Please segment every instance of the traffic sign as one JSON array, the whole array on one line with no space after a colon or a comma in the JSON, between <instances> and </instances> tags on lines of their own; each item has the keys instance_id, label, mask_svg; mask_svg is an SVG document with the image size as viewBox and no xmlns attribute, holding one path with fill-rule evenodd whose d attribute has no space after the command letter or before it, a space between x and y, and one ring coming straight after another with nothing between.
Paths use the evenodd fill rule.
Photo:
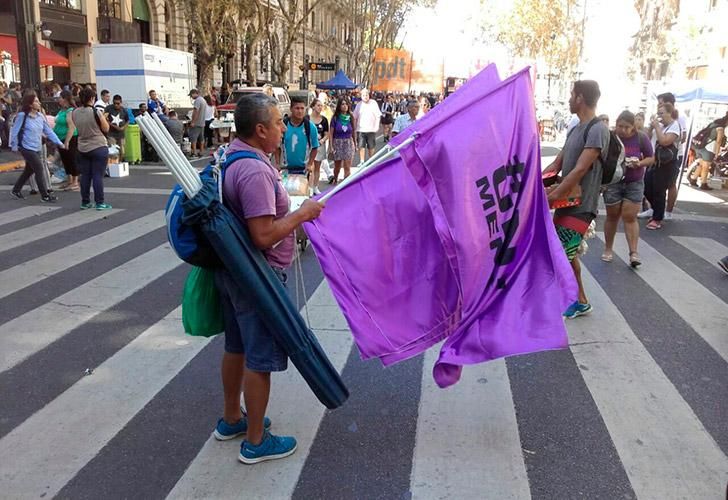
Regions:
<instances>
[{"instance_id":1,"label":"traffic sign","mask_svg":"<svg viewBox=\"0 0 728 500\"><path fill-rule=\"evenodd\" d=\"M311 62L309 63L308 64L308 69L311 70L328 70L330 71L335 70L335 63L319 62Z\"/></svg>"}]
</instances>

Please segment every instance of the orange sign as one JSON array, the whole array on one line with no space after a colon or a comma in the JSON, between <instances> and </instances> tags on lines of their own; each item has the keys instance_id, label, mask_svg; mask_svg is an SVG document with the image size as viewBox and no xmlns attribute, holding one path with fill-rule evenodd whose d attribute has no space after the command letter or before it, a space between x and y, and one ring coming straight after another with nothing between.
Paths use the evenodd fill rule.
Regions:
<instances>
[{"instance_id":1,"label":"orange sign","mask_svg":"<svg viewBox=\"0 0 728 500\"><path fill-rule=\"evenodd\" d=\"M414 59L412 53L402 50L379 48L375 52L375 57L373 66L371 90L387 92L441 92L443 87L444 71L443 61L431 61L425 58L421 59Z\"/></svg>"},{"instance_id":2,"label":"orange sign","mask_svg":"<svg viewBox=\"0 0 728 500\"><path fill-rule=\"evenodd\" d=\"M372 79L371 90L388 92L408 92L411 78L411 63L412 57L409 51L380 48L376 49L372 73Z\"/></svg>"}]
</instances>

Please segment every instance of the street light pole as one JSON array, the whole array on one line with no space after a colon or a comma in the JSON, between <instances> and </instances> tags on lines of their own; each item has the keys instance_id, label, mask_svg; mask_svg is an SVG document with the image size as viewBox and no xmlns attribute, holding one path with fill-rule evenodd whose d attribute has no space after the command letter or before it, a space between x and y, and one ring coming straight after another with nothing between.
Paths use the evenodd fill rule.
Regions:
<instances>
[{"instance_id":1,"label":"street light pole","mask_svg":"<svg viewBox=\"0 0 728 500\"><path fill-rule=\"evenodd\" d=\"M36 36L36 24L34 4L34 0L13 0L13 5L16 22L17 43L18 49L18 57L20 65L21 84L23 88L31 88L38 92L40 91L40 67Z\"/></svg>"}]
</instances>

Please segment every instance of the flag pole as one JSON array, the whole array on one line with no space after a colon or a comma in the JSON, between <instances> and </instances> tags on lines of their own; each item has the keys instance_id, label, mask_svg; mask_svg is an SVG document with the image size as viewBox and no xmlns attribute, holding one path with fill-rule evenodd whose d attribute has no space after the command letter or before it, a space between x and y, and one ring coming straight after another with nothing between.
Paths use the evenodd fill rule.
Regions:
<instances>
[{"instance_id":1,"label":"flag pole","mask_svg":"<svg viewBox=\"0 0 728 500\"><path fill-rule=\"evenodd\" d=\"M324 202L330 198L346 186L350 184L364 173L369 171L381 165L396 154L399 150L413 142L416 138L418 134L414 133L400 144L396 147L390 150L365 167L362 168L344 180L335 187L324 194L318 201Z\"/></svg>"}]
</instances>

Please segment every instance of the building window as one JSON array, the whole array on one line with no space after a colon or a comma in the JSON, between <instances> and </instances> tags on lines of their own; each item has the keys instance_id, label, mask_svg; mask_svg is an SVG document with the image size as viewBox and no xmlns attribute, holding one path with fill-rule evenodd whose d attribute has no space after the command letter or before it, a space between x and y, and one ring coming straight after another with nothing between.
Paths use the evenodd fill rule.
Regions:
<instances>
[{"instance_id":1,"label":"building window","mask_svg":"<svg viewBox=\"0 0 728 500\"><path fill-rule=\"evenodd\" d=\"M121 9L120 0L98 0L98 6L99 16L104 17L111 17L121 19Z\"/></svg>"},{"instance_id":2,"label":"building window","mask_svg":"<svg viewBox=\"0 0 728 500\"><path fill-rule=\"evenodd\" d=\"M81 10L80 0L40 0L41 4L59 8L74 10Z\"/></svg>"},{"instance_id":3,"label":"building window","mask_svg":"<svg viewBox=\"0 0 728 500\"><path fill-rule=\"evenodd\" d=\"M311 13L311 29L314 30L315 30L315 13L313 10Z\"/></svg>"}]
</instances>

